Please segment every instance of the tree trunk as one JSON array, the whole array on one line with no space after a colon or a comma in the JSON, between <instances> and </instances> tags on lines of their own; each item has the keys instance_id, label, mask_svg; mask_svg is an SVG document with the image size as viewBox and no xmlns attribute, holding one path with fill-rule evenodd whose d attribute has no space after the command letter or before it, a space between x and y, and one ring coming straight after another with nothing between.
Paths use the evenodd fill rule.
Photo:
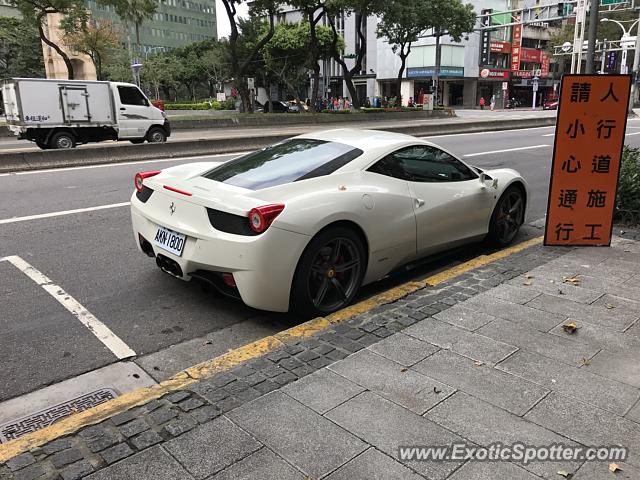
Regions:
<instances>
[{"instance_id":1,"label":"tree trunk","mask_svg":"<svg viewBox=\"0 0 640 480\"><path fill-rule=\"evenodd\" d=\"M313 82L310 108L312 112L316 112L316 108L319 88L320 68L319 61L320 61L319 54L319 49L316 28L316 26L324 14L323 10L316 18L315 16L315 9L309 9L307 12L308 19L310 26L310 40L309 44L313 66L312 70L313 70L312 82ZM325 71L323 75L327 75Z\"/></svg>"},{"instance_id":2,"label":"tree trunk","mask_svg":"<svg viewBox=\"0 0 640 480\"><path fill-rule=\"evenodd\" d=\"M38 25L39 34L42 41L47 45L54 49L62 58L64 62L68 72L68 79L73 81L74 77L74 69L69 57L58 45L54 43L46 37L42 24L43 17L41 15Z\"/></svg>"},{"instance_id":3,"label":"tree trunk","mask_svg":"<svg viewBox=\"0 0 640 480\"><path fill-rule=\"evenodd\" d=\"M398 73L396 91L397 89L397 103L399 107L402 107L402 92L401 90L402 82L406 66L406 60L411 51L411 44L409 42L406 53L405 50L406 45L400 45L400 50L399 54L401 61L401 66Z\"/></svg>"},{"instance_id":4,"label":"tree trunk","mask_svg":"<svg viewBox=\"0 0 640 480\"><path fill-rule=\"evenodd\" d=\"M136 55L140 55L140 34L139 30L140 24L138 23L135 24L136 44Z\"/></svg>"},{"instance_id":5,"label":"tree trunk","mask_svg":"<svg viewBox=\"0 0 640 480\"><path fill-rule=\"evenodd\" d=\"M316 108L318 96L319 89L320 67L319 63L316 62L316 64L314 64L312 80L313 84L311 99L311 103L310 108L311 112L317 113ZM325 74L326 76L326 71Z\"/></svg>"},{"instance_id":6,"label":"tree trunk","mask_svg":"<svg viewBox=\"0 0 640 480\"><path fill-rule=\"evenodd\" d=\"M356 32L359 39L359 45L356 52L355 66L348 70L346 63L343 59L340 52L336 50L338 35L334 20L331 15L328 15L329 21L333 34L333 42L334 60L341 66L345 83L352 99L352 105L354 109L360 109L362 105L361 99L359 99L356 88L353 82L353 76L361 71L363 58L366 52L366 46L364 43L365 38L362 29L366 19L364 15L360 16L359 20L356 24Z\"/></svg>"}]
</instances>

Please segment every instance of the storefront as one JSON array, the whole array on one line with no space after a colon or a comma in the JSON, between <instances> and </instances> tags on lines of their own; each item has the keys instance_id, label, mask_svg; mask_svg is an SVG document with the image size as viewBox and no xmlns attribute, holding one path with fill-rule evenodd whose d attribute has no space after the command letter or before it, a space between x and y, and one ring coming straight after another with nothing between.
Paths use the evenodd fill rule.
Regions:
<instances>
[{"instance_id":1,"label":"storefront","mask_svg":"<svg viewBox=\"0 0 640 480\"><path fill-rule=\"evenodd\" d=\"M509 70L504 69L484 68L480 70L478 82L477 97L475 104L476 106L479 104L480 98L484 98L486 105L489 105L491 99L495 94L496 102L496 108L500 109L505 107L508 93Z\"/></svg>"},{"instance_id":2,"label":"storefront","mask_svg":"<svg viewBox=\"0 0 640 480\"><path fill-rule=\"evenodd\" d=\"M463 105L464 99L464 67L442 66L439 71L439 104L443 106L459 106ZM419 67L407 68L406 78L413 80L413 86L412 95L414 99L419 97L420 94L433 93L434 89L434 78L436 70L434 66L429 66L425 67Z\"/></svg>"}]
</instances>

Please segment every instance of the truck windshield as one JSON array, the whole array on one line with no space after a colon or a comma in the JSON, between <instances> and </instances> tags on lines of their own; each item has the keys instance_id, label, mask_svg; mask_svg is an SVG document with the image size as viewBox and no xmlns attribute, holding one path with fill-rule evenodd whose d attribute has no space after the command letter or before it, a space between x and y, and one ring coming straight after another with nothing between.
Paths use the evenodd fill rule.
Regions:
<instances>
[{"instance_id":1,"label":"truck windshield","mask_svg":"<svg viewBox=\"0 0 640 480\"><path fill-rule=\"evenodd\" d=\"M257 190L315 177L328 175L360 156L363 152L359 149L341 143L324 141L312 139L292 139L266 148L227 162L204 174L205 178L248 189Z\"/></svg>"}]
</instances>

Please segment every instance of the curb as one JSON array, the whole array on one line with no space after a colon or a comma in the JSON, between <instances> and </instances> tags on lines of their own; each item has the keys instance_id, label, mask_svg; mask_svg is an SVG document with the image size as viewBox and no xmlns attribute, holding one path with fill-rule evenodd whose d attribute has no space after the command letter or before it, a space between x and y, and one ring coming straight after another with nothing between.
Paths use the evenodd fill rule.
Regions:
<instances>
[{"instance_id":1,"label":"curb","mask_svg":"<svg viewBox=\"0 0 640 480\"><path fill-rule=\"evenodd\" d=\"M0 464L22 453L45 444L56 439L73 433L87 426L96 424L113 416L161 397L173 391L184 389L200 380L209 378L216 374L227 371L249 360L261 357L285 345L313 336L382 304L392 303L428 286L435 286L463 274L541 243L543 237L536 237L489 255L481 255L471 260L419 281L410 281L379 294L326 317L317 318L235 349L213 359L203 362L178 373L171 378L155 386L138 389L84 411L62 419L54 424L4 444L0 444Z\"/></svg>"},{"instance_id":2,"label":"curb","mask_svg":"<svg viewBox=\"0 0 640 480\"><path fill-rule=\"evenodd\" d=\"M56 168L160 159L211 155L258 149L293 136L285 133L276 134L259 134L242 138L226 138L172 141L162 144L122 145L115 147L94 147L68 150L23 152L0 154L0 173ZM382 130L416 136L430 136L494 131L542 127L555 125L555 117L540 118L520 120L500 120L466 123L446 123L438 125L419 125L379 128ZM376 129L373 124L369 128Z\"/></svg>"}]
</instances>

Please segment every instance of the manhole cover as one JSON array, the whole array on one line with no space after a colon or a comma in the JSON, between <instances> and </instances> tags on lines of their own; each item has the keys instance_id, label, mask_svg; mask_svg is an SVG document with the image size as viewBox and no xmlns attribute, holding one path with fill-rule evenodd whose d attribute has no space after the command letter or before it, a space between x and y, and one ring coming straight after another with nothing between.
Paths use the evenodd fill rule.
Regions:
<instances>
[{"instance_id":1,"label":"manhole cover","mask_svg":"<svg viewBox=\"0 0 640 480\"><path fill-rule=\"evenodd\" d=\"M0 443L4 443L15 439L53 424L57 421L73 414L78 413L105 402L118 396L115 390L107 388L103 388L49 408L22 418L0 425Z\"/></svg>"}]
</instances>

